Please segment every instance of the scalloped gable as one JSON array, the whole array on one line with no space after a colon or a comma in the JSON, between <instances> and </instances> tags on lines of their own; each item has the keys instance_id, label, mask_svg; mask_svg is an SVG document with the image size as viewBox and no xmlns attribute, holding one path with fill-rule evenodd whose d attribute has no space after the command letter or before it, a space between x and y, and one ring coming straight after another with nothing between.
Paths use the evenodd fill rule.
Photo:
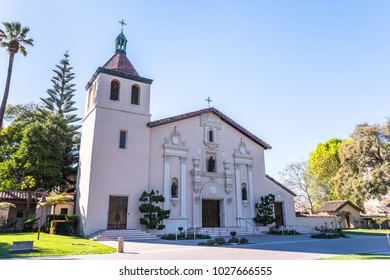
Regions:
<instances>
[{"instance_id":1,"label":"scalloped gable","mask_svg":"<svg viewBox=\"0 0 390 280\"><path fill-rule=\"evenodd\" d=\"M271 149L272 147L267 143L256 136L224 114L212 106L211 108L208 108L180 115L170 117L158 120L148 123L148 126L152 128L158 126L170 123L175 122L209 113L213 113L220 117L223 121L234 128L265 149Z\"/></svg>"}]
</instances>

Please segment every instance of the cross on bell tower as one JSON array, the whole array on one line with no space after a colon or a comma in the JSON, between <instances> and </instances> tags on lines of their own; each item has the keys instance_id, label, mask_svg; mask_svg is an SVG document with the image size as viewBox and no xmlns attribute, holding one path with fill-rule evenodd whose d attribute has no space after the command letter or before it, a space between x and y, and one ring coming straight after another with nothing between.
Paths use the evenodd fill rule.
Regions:
<instances>
[{"instance_id":1,"label":"cross on bell tower","mask_svg":"<svg viewBox=\"0 0 390 280\"><path fill-rule=\"evenodd\" d=\"M124 22L123 18L122 20L118 22L121 24L121 33L117 36L116 41L116 52L119 52L126 53L126 50L127 40L124 34L123 33L123 26L126 25L128 25Z\"/></svg>"},{"instance_id":2,"label":"cross on bell tower","mask_svg":"<svg viewBox=\"0 0 390 280\"><path fill-rule=\"evenodd\" d=\"M128 25L124 22L123 18L121 21L118 22L120 23L122 27L121 28L121 33L123 33L123 26L126 25Z\"/></svg>"}]
</instances>

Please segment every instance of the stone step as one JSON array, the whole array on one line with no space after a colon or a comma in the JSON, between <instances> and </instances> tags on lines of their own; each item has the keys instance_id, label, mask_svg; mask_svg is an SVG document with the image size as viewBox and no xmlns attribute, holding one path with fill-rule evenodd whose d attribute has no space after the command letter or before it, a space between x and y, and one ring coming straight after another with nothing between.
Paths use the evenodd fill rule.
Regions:
<instances>
[{"instance_id":1,"label":"stone step","mask_svg":"<svg viewBox=\"0 0 390 280\"><path fill-rule=\"evenodd\" d=\"M106 241L110 240L117 241L119 237L123 237L124 241L134 240L153 239L157 239L157 236L153 234L140 230L102 230L97 232L90 236L90 239L98 241Z\"/></svg>"}]
</instances>

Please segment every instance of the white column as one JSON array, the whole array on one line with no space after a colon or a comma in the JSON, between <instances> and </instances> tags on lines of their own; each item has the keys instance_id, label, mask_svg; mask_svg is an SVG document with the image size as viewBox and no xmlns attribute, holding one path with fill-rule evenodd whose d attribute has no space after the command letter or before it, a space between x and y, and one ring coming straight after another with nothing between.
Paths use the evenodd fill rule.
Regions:
<instances>
[{"instance_id":1,"label":"white column","mask_svg":"<svg viewBox=\"0 0 390 280\"><path fill-rule=\"evenodd\" d=\"M250 217L253 218L255 217L255 213L254 209L255 205L254 191L253 176L253 167L252 165L248 165L247 167L248 171L249 196L249 197Z\"/></svg>"},{"instance_id":2,"label":"white column","mask_svg":"<svg viewBox=\"0 0 390 280\"><path fill-rule=\"evenodd\" d=\"M235 164L235 176L236 194L236 202L237 218L241 218L242 216L242 211L241 192L241 187L240 168L240 164L236 163ZM240 224L240 223L238 219L237 220L238 227Z\"/></svg>"},{"instance_id":3,"label":"white column","mask_svg":"<svg viewBox=\"0 0 390 280\"><path fill-rule=\"evenodd\" d=\"M181 157L180 160L181 164L180 173L180 190L179 195L180 193L181 208L180 217L185 218L186 218L187 214L187 210L186 199L187 198L186 191L187 190L186 183L187 182L186 177L187 172L186 168L187 158L185 157Z\"/></svg>"},{"instance_id":4,"label":"white column","mask_svg":"<svg viewBox=\"0 0 390 280\"><path fill-rule=\"evenodd\" d=\"M164 155L164 172L163 191L163 195L165 199L164 206L164 210L169 210L170 208L170 179L170 164L171 156L169 155Z\"/></svg>"}]
</instances>

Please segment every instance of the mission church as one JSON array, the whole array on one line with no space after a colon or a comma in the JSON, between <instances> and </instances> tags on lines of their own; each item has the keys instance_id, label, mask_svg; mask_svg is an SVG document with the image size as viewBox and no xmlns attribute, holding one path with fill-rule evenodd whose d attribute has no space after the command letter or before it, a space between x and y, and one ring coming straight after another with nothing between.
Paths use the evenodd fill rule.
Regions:
<instances>
[{"instance_id":1,"label":"mission church","mask_svg":"<svg viewBox=\"0 0 390 280\"><path fill-rule=\"evenodd\" d=\"M277 225L295 225L294 193L266 174L264 152L272 147L214 107L151 121L150 105L152 80L140 76L126 55L127 40L122 30L115 41L115 53L103 66L98 68L86 85L86 102L82 133L77 193L77 213L80 218L82 235L88 236L100 230L109 229L147 229L140 223L139 198L144 191L157 190L164 196L165 201L161 206L170 212L170 217L164 221L165 228L162 232L175 232L178 227L239 227L252 222L255 215L255 205L263 195L274 194L276 199L274 206L274 213Z\"/></svg>"}]
</instances>

